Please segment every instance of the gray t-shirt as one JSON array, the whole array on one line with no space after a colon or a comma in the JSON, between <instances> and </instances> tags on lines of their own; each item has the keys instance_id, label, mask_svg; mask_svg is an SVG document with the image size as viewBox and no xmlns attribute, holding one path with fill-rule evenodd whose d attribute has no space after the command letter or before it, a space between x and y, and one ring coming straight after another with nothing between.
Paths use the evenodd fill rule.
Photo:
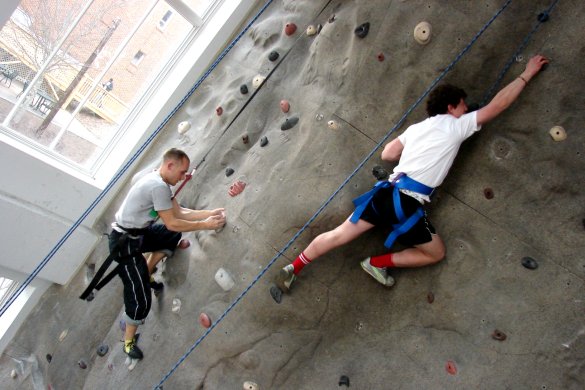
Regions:
<instances>
[{"instance_id":1,"label":"gray t-shirt","mask_svg":"<svg viewBox=\"0 0 585 390\"><path fill-rule=\"evenodd\" d=\"M167 210L172 209L172 192L169 185L164 182L158 171L154 171L146 175L133 185L123 202L120 208L115 215L116 222L122 227L129 228L143 228L148 226L156 220L157 214L153 211Z\"/></svg>"}]
</instances>

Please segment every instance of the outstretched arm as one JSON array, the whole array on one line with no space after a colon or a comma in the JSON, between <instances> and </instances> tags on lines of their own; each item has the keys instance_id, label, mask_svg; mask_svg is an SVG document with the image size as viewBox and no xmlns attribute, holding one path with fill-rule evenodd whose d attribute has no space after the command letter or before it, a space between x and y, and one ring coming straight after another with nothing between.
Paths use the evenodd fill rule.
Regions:
<instances>
[{"instance_id":1,"label":"outstretched arm","mask_svg":"<svg viewBox=\"0 0 585 390\"><path fill-rule=\"evenodd\" d=\"M540 72L544 64L548 64L548 59L541 55L536 55L529 60L523 73L513 81L497 93L495 97L491 100L489 104L482 108L477 113L477 124L482 125L490 121L496 117L511 105L518 97L522 91L534 76Z\"/></svg>"},{"instance_id":2,"label":"outstretched arm","mask_svg":"<svg viewBox=\"0 0 585 390\"><path fill-rule=\"evenodd\" d=\"M158 213L166 227L171 231L186 232L200 230L215 230L225 225L225 216L223 213L224 209L206 210L193 210L181 207L175 199L173 199L173 208L168 210L160 210Z\"/></svg>"}]
</instances>

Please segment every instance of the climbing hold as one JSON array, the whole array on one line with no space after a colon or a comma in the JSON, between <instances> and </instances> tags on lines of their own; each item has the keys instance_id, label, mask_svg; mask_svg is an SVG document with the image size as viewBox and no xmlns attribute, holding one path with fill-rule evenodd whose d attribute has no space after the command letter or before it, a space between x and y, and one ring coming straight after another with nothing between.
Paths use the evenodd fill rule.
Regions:
<instances>
[{"instance_id":1,"label":"climbing hold","mask_svg":"<svg viewBox=\"0 0 585 390\"><path fill-rule=\"evenodd\" d=\"M219 117L220 116L223 114L223 108L220 106L216 108L216 113Z\"/></svg>"},{"instance_id":2,"label":"climbing hold","mask_svg":"<svg viewBox=\"0 0 585 390\"><path fill-rule=\"evenodd\" d=\"M172 307L171 309L173 313L179 313L181 306L182 303L180 299L176 298L175 297L172 301Z\"/></svg>"},{"instance_id":3,"label":"climbing hold","mask_svg":"<svg viewBox=\"0 0 585 390\"><path fill-rule=\"evenodd\" d=\"M272 62L276 61L279 57L279 53L277 51L273 51L269 53L268 59Z\"/></svg>"},{"instance_id":4,"label":"climbing hold","mask_svg":"<svg viewBox=\"0 0 585 390\"><path fill-rule=\"evenodd\" d=\"M248 88L246 84L244 84L240 86L240 90L241 94L245 94L244 95L248 93Z\"/></svg>"},{"instance_id":5,"label":"climbing hold","mask_svg":"<svg viewBox=\"0 0 585 390\"><path fill-rule=\"evenodd\" d=\"M102 344L97 348L96 352L98 355L98 356L102 357L106 355L108 353L109 349L108 345L104 344Z\"/></svg>"},{"instance_id":6,"label":"climbing hold","mask_svg":"<svg viewBox=\"0 0 585 390\"><path fill-rule=\"evenodd\" d=\"M424 45L425 45L430 41L432 29L430 24L425 21L423 21L418 24L417 25L414 30L414 38L419 44Z\"/></svg>"},{"instance_id":7,"label":"climbing hold","mask_svg":"<svg viewBox=\"0 0 585 390\"><path fill-rule=\"evenodd\" d=\"M433 292L428 292L427 295L427 301L430 305L431 304L434 302L435 297Z\"/></svg>"},{"instance_id":8,"label":"climbing hold","mask_svg":"<svg viewBox=\"0 0 585 390\"><path fill-rule=\"evenodd\" d=\"M269 142L267 137L265 136L261 138L260 142L260 146L263 147L267 145L268 143Z\"/></svg>"},{"instance_id":9,"label":"climbing hold","mask_svg":"<svg viewBox=\"0 0 585 390\"><path fill-rule=\"evenodd\" d=\"M254 88L256 89L260 87L263 83L265 81L265 77L260 75L256 75L258 76L255 76L252 83Z\"/></svg>"},{"instance_id":10,"label":"climbing hold","mask_svg":"<svg viewBox=\"0 0 585 390\"><path fill-rule=\"evenodd\" d=\"M318 24L316 28L317 29L317 33L318 35L321 31L323 27L321 24Z\"/></svg>"},{"instance_id":11,"label":"climbing hold","mask_svg":"<svg viewBox=\"0 0 585 390\"><path fill-rule=\"evenodd\" d=\"M177 247L180 249L185 249L189 248L191 244L189 240L187 239L181 239Z\"/></svg>"},{"instance_id":12,"label":"climbing hold","mask_svg":"<svg viewBox=\"0 0 585 390\"><path fill-rule=\"evenodd\" d=\"M247 134L242 136L242 140L243 144L248 144L249 142L249 137Z\"/></svg>"},{"instance_id":13,"label":"climbing hold","mask_svg":"<svg viewBox=\"0 0 585 390\"><path fill-rule=\"evenodd\" d=\"M332 120L329 120L327 124L329 128L335 130L339 128L339 127L338 123Z\"/></svg>"},{"instance_id":14,"label":"climbing hold","mask_svg":"<svg viewBox=\"0 0 585 390\"><path fill-rule=\"evenodd\" d=\"M107 367L109 371L113 371L114 366L113 365L112 363L109 363Z\"/></svg>"},{"instance_id":15,"label":"climbing hold","mask_svg":"<svg viewBox=\"0 0 585 390\"><path fill-rule=\"evenodd\" d=\"M492 189L488 187L487 188L483 188L485 189L483 190L485 198L489 200L494 198L494 193Z\"/></svg>"},{"instance_id":16,"label":"climbing hold","mask_svg":"<svg viewBox=\"0 0 585 390\"><path fill-rule=\"evenodd\" d=\"M368 35L370 24L369 22L366 22L357 27L354 31L355 35L362 39L364 38Z\"/></svg>"},{"instance_id":17,"label":"climbing hold","mask_svg":"<svg viewBox=\"0 0 585 390\"><path fill-rule=\"evenodd\" d=\"M389 175L389 173L382 167L377 165L373 167L372 172L373 176L379 181L382 181L388 179Z\"/></svg>"},{"instance_id":18,"label":"climbing hold","mask_svg":"<svg viewBox=\"0 0 585 390\"><path fill-rule=\"evenodd\" d=\"M284 130L288 130L292 128L298 123L299 119L298 117L290 117L292 118L287 118L283 124L281 126L281 130L286 131Z\"/></svg>"},{"instance_id":19,"label":"climbing hold","mask_svg":"<svg viewBox=\"0 0 585 390\"><path fill-rule=\"evenodd\" d=\"M228 189L228 194L233 197L234 197L240 194L244 189L246 185L247 184L240 180L238 180L231 185L229 191Z\"/></svg>"},{"instance_id":20,"label":"climbing hold","mask_svg":"<svg viewBox=\"0 0 585 390\"><path fill-rule=\"evenodd\" d=\"M62 342L66 337L68 333L68 330L67 329L62 331L59 337L59 341Z\"/></svg>"},{"instance_id":21,"label":"climbing hold","mask_svg":"<svg viewBox=\"0 0 585 390\"><path fill-rule=\"evenodd\" d=\"M384 53L380 52L381 53L378 53L377 57L378 61L383 62L385 58Z\"/></svg>"},{"instance_id":22,"label":"climbing hold","mask_svg":"<svg viewBox=\"0 0 585 390\"><path fill-rule=\"evenodd\" d=\"M78 366L82 369L86 369L87 367L87 363L83 360L79 360L78 362Z\"/></svg>"},{"instance_id":23,"label":"climbing hold","mask_svg":"<svg viewBox=\"0 0 585 390\"><path fill-rule=\"evenodd\" d=\"M52 359L52 355L50 354L46 354L46 359L49 364L51 363Z\"/></svg>"},{"instance_id":24,"label":"climbing hold","mask_svg":"<svg viewBox=\"0 0 585 390\"><path fill-rule=\"evenodd\" d=\"M90 302L95 298L95 294L93 290L88 296L87 295L86 301Z\"/></svg>"},{"instance_id":25,"label":"climbing hold","mask_svg":"<svg viewBox=\"0 0 585 390\"><path fill-rule=\"evenodd\" d=\"M565 129L561 126L553 126L549 131L549 133L555 142L556 141L562 141L566 139L567 135Z\"/></svg>"},{"instance_id":26,"label":"climbing hold","mask_svg":"<svg viewBox=\"0 0 585 390\"><path fill-rule=\"evenodd\" d=\"M191 128L191 123L188 121L183 121L179 123L177 129L179 134L183 135L184 134Z\"/></svg>"},{"instance_id":27,"label":"climbing hold","mask_svg":"<svg viewBox=\"0 0 585 390\"><path fill-rule=\"evenodd\" d=\"M549 20L549 16L548 12L543 12L538 15L537 20L542 23L543 23Z\"/></svg>"},{"instance_id":28,"label":"climbing hold","mask_svg":"<svg viewBox=\"0 0 585 390\"><path fill-rule=\"evenodd\" d=\"M339 380L338 385L339 386L345 386L350 387L350 381L348 376L344 375L342 375Z\"/></svg>"},{"instance_id":29,"label":"climbing hold","mask_svg":"<svg viewBox=\"0 0 585 390\"><path fill-rule=\"evenodd\" d=\"M228 291L232 289L235 285L234 281L230 275L225 269L221 268L219 268L215 275L215 279L216 281L224 291Z\"/></svg>"},{"instance_id":30,"label":"climbing hold","mask_svg":"<svg viewBox=\"0 0 585 390\"><path fill-rule=\"evenodd\" d=\"M317 34L317 28L315 26L311 25L310 24L307 28L306 33L308 36L312 36L316 34Z\"/></svg>"},{"instance_id":31,"label":"climbing hold","mask_svg":"<svg viewBox=\"0 0 585 390\"><path fill-rule=\"evenodd\" d=\"M282 300L282 290L278 287L276 285L272 285L270 289L270 294L275 302L278 304L280 304Z\"/></svg>"},{"instance_id":32,"label":"climbing hold","mask_svg":"<svg viewBox=\"0 0 585 390\"><path fill-rule=\"evenodd\" d=\"M334 14L328 19L328 23L333 23L336 19L336 15Z\"/></svg>"},{"instance_id":33,"label":"climbing hold","mask_svg":"<svg viewBox=\"0 0 585 390\"><path fill-rule=\"evenodd\" d=\"M12 379L16 379L18 375L16 369L12 369L11 373L10 374L10 375Z\"/></svg>"},{"instance_id":34,"label":"climbing hold","mask_svg":"<svg viewBox=\"0 0 585 390\"><path fill-rule=\"evenodd\" d=\"M297 28L296 24L290 22L285 25L284 31L287 36L290 36L296 32Z\"/></svg>"},{"instance_id":35,"label":"climbing hold","mask_svg":"<svg viewBox=\"0 0 585 390\"><path fill-rule=\"evenodd\" d=\"M280 102L280 106L281 110L285 113L288 113L290 109L290 103L286 100L281 100Z\"/></svg>"},{"instance_id":36,"label":"climbing hold","mask_svg":"<svg viewBox=\"0 0 585 390\"><path fill-rule=\"evenodd\" d=\"M526 268L532 270L534 270L538 268L538 264L536 260L530 257L523 257L521 261L521 264Z\"/></svg>"},{"instance_id":37,"label":"climbing hold","mask_svg":"<svg viewBox=\"0 0 585 390\"><path fill-rule=\"evenodd\" d=\"M243 387L244 390L258 390L259 388L257 384L253 382L249 381L245 381L247 382L244 382Z\"/></svg>"},{"instance_id":38,"label":"climbing hold","mask_svg":"<svg viewBox=\"0 0 585 390\"><path fill-rule=\"evenodd\" d=\"M226 168L225 173L226 177L227 177L231 176L234 172L235 171L231 168Z\"/></svg>"},{"instance_id":39,"label":"climbing hold","mask_svg":"<svg viewBox=\"0 0 585 390\"><path fill-rule=\"evenodd\" d=\"M321 121L324 117L323 114L319 113L317 114L316 114L315 118L317 121Z\"/></svg>"},{"instance_id":40,"label":"climbing hold","mask_svg":"<svg viewBox=\"0 0 585 390\"><path fill-rule=\"evenodd\" d=\"M450 361L449 360L446 364L446 370L449 374L454 375L458 374L457 373L457 368L454 362Z\"/></svg>"},{"instance_id":41,"label":"climbing hold","mask_svg":"<svg viewBox=\"0 0 585 390\"><path fill-rule=\"evenodd\" d=\"M122 318L119 322L119 327L123 333L124 331L125 333L126 328L126 324L124 320Z\"/></svg>"},{"instance_id":42,"label":"climbing hold","mask_svg":"<svg viewBox=\"0 0 585 390\"><path fill-rule=\"evenodd\" d=\"M205 313L200 313L199 320L200 324L205 328L209 328L210 327L212 322L211 321L210 317Z\"/></svg>"},{"instance_id":43,"label":"climbing hold","mask_svg":"<svg viewBox=\"0 0 585 390\"><path fill-rule=\"evenodd\" d=\"M503 341L506 340L507 337L505 333L501 332L501 331L496 329L492 334L492 338L499 341Z\"/></svg>"}]
</instances>

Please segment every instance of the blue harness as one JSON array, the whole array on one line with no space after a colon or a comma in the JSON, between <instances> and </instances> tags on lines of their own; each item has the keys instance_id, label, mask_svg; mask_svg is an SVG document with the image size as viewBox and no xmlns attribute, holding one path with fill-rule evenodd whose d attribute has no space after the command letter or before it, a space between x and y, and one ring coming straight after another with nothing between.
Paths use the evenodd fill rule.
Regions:
<instances>
[{"instance_id":1,"label":"blue harness","mask_svg":"<svg viewBox=\"0 0 585 390\"><path fill-rule=\"evenodd\" d=\"M384 244L386 248L391 248L398 236L402 235L412 228L424 214L422 206L417 209L412 215L407 218L404 214L401 204L399 194L401 189L409 190L415 192L425 195L430 196L434 190L434 188L429 187L408 177L407 175L400 173L392 182L386 181L380 181L376 183L373 189L353 200L354 205L356 208L349 221L356 224L365 209L372 200L375 194L382 188L386 188L393 187L393 200L395 213L399 222L393 225L393 230L387 238Z\"/></svg>"}]
</instances>

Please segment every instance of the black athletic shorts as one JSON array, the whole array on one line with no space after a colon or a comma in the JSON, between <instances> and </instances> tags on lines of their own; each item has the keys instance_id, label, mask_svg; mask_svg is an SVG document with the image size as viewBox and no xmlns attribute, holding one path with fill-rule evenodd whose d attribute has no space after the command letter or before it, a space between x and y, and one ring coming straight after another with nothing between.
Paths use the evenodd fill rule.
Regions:
<instances>
[{"instance_id":1,"label":"black athletic shorts","mask_svg":"<svg viewBox=\"0 0 585 390\"><path fill-rule=\"evenodd\" d=\"M365 209L360 218L376 226L386 228L393 230L392 225L398 223L394 207L393 194L394 189L390 187L388 188L381 188L374 196L372 200ZM435 231L428 219L425 211L423 216L419 220L411 229L397 238L401 244L410 247L430 242ZM422 206L420 202L414 198L401 192L400 193L400 199L403 212L406 218L413 214L418 208Z\"/></svg>"}]
</instances>

